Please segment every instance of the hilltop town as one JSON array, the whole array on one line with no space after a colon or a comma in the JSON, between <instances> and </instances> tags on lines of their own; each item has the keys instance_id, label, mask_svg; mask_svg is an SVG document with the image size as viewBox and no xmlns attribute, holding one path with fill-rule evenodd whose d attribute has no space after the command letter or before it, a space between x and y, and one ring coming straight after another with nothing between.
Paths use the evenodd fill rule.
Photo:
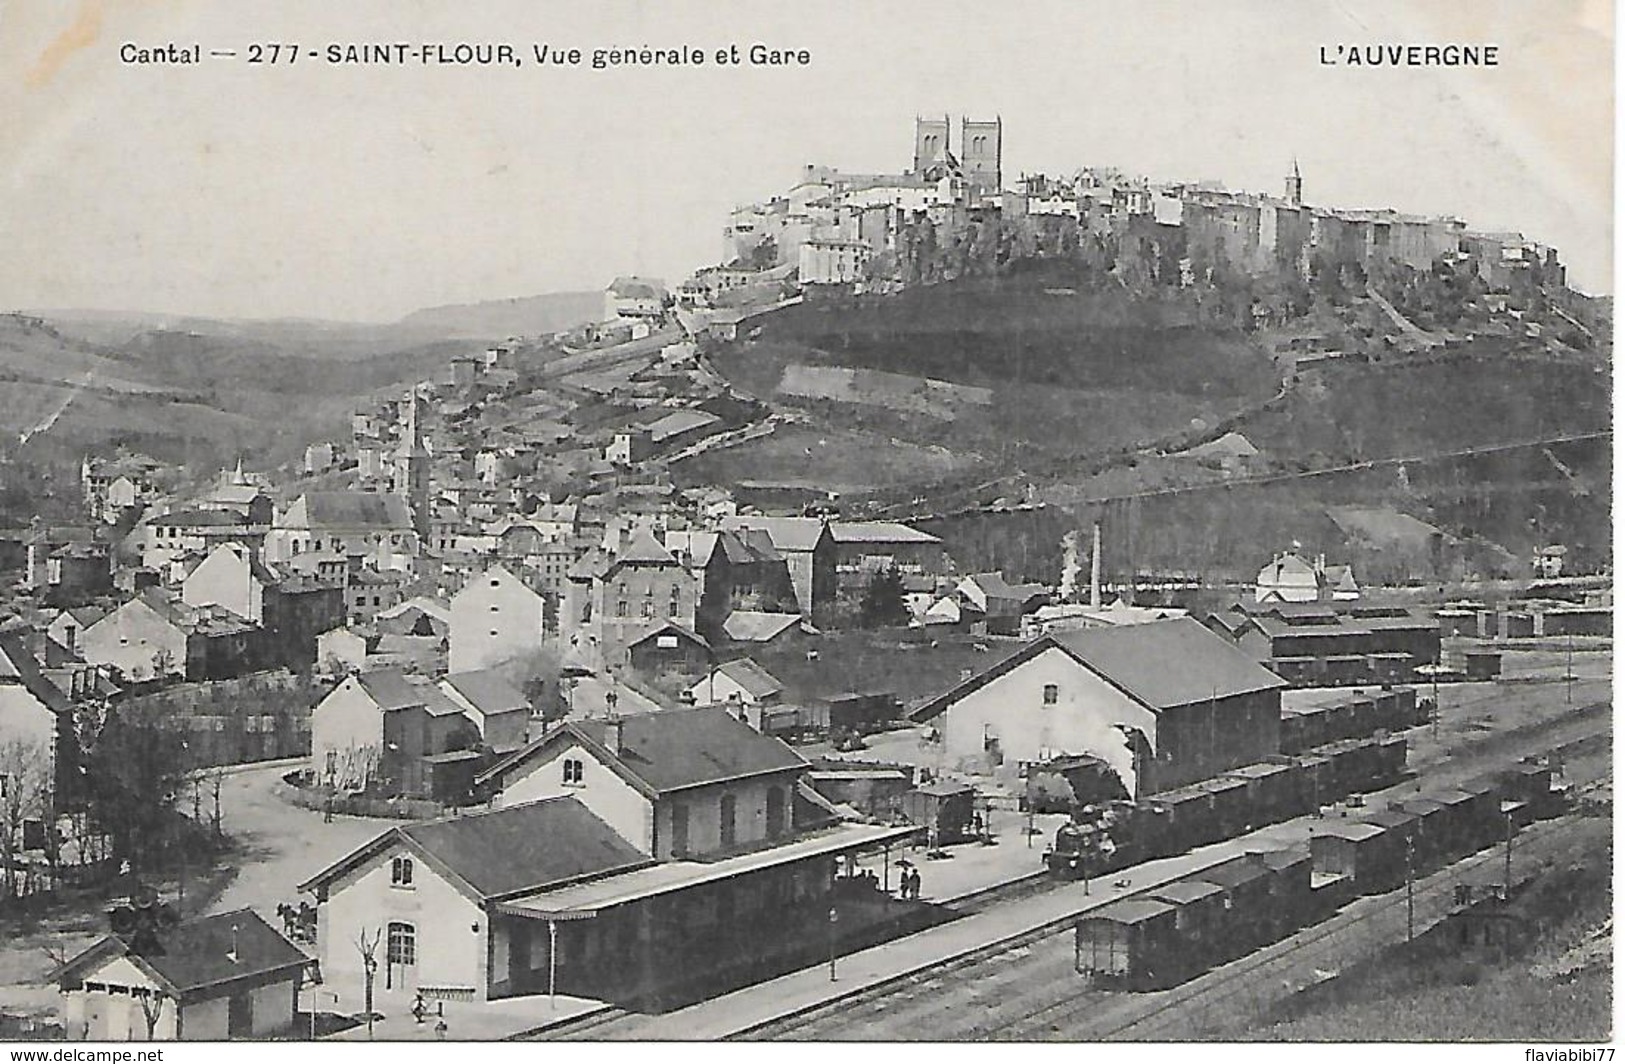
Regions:
<instances>
[{"instance_id":1,"label":"hilltop town","mask_svg":"<svg viewBox=\"0 0 1625 1064\"><path fill-rule=\"evenodd\" d=\"M308 441L296 462L237 452L181 462L110 444L81 456L71 521L57 511L0 531L0 913L29 945L0 958L0 1034L120 1038L452 1036L850 1033L823 1005L847 955L873 956L887 979L979 949L1065 929L1093 994L1198 986L1228 960L1343 918L1354 898L1425 886L1425 926L1473 927L1549 889L1510 841L1557 860L1606 829L1612 602L1608 494L1610 306L1569 290L1559 251L1517 233L1473 231L1464 220L1314 204L1311 180L1290 162L1279 195L1157 181L1095 166L1062 175L1004 173L1002 120L918 118L908 167L873 175L808 164L785 192L727 215L718 259L681 280L614 277L593 320L532 334L450 342L432 377L366 389L341 435ZM1155 950L1176 914L1210 929L1179 964ZM110 895L131 897L111 935L76 918ZM1354 966L1417 930L1399 922L1337 962ZM235 968L186 963L229 942ZM1059 1031L1082 1038L1106 1020L1076 1014ZM1505 835L1507 867L1477 870ZM1010 1031L1057 1005L1033 999Z\"/></svg>"}]
</instances>

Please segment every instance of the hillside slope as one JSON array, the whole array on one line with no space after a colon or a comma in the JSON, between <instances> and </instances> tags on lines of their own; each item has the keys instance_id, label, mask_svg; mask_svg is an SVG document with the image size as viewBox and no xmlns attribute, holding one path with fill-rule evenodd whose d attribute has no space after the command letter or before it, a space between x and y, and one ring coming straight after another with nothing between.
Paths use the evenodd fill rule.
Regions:
<instances>
[{"instance_id":1,"label":"hillside slope","mask_svg":"<svg viewBox=\"0 0 1625 1064\"><path fill-rule=\"evenodd\" d=\"M770 404L809 418L818 432L875 434L908 446L927 446L1008 472L1128 450L1190 427L1227 418L1266 400L1280 385L1272 359L1238 333L1204 324L1176 301L1136 301L1121 291L1087 292L1070 286L1068 268L1062 264L997 278L947 282L884 296L811 300L756 319L757 339L725 346L711 361L736 387ZM806 476L848 485L862 482L861 470L836 466L806 470ZM731 454L736 479L755 476L748 447ZM916 483L930 483L935 468L922 468Z\"/></svg>"},{"instance_id":2,"label":"hillside slope","mask_svg":"<svg viewBox=\"0 0 1625 1064\"><path fill-rule=\"evenodd\" d=\"M448 338L473 338L500 339L512 336L532 336L554 332L599 318L604 298L598 291L553 293L537 296L426 308L406 316L397 324L403 328L424 330Z\"/></svg>"}]
</instances>

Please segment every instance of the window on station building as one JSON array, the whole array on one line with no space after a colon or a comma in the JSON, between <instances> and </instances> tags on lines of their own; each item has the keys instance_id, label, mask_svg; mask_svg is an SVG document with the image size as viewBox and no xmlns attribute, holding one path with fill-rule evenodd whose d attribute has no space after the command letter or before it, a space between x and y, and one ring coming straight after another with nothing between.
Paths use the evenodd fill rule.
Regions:
<instances>
[{"instance_id":1,"label":"window on station building","mask_svg":"<svg viewBox=\"0 0 1625 1064\"><path fill-rule=\"evenodd\" d=\"M391 863L391 885L398 887L411 887L413 883L413 860L409 857L394 857Z\"/></svg>"},{"instance_id":2,"label":"window on station building","mask_svg":"<svg viewBox=\"0 0 1625 1064\"><path fill-rule=\"evenodd\" d=\"M388 925L387 936L387 964L408 966L416 964L415 936L415 928L412 924L403 922L392 922Z\"/></svg>"},{"instance_id":3,"label":"window on station building","mask_svg":"<svg viewBox=\"0 0 1625 1064\"><path fill-rule=\"evenodd\" d=\"M581 759L567 758L562 762L563 783L573 785L583 784L584 780L584 763Z\"/></svg>"},{"instance_id":4,"label":"window on station building","mask_svg":"<svg viewBox=\"0 0 1625 1064\"><path fill-rule=\"evenodd\" d=\"M1059 688L1057 684L1045 684L1043 690L1043 704L1047 706L1057 705L1059 698Z\"/></svg>"}]
</instances>

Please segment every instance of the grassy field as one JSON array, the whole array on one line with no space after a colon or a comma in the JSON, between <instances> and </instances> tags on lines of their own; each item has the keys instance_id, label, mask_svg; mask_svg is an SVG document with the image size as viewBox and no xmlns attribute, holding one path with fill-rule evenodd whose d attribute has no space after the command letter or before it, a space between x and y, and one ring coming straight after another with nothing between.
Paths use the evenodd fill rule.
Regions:
<instances>
[{"instance_id":1,"label":"grassy field","mask_svg":"<svg viewBox=\"0 0 1625 1064\"><path fill-rule=\"evenodd\" d=\"M836 491L842 494L910 483L977 468L981 464L976 457L959 455L939 448L914 444L859 429L808 427L781 427L770 435L735 446L708 451L676 463L671 470L681 484L711 483L737 485L754 481L802 488L811 492Z\"/></svg>"},{"instance_id":2,"label":"grassy field","mask_svg":"<svg viewBox=\"0 0 1625 1064\"><path fill-rule=\"evenodd\" d=\"M1457 357L1442 361L1372 365L1352 364L1323 370L1297 391L1283 408L1249 417L1241 429L1259 449L1285 456L1319 453L1363 459L1423 454L1607 428L1611 423L1611 379L1602 367L1522 359Z\"/></svg>"},{"instance_id":3,"label":"grassy field","mask_svg":"<svg viewBox=\"0 0 1625 1064\"><path fill-rule=\"evenodd\" d=\"M1407 945L1396 946L1336 978L1289 998L1261 1023L1209 1032L1210 1037L1279 1041L1432 1041L1597 1042L1610 1040L1612 1029L1612 963L1606 960L1571 973L1561 961L1582 945L1611 914L1611 846L1591 854L1583 865L1555 869L1530 886L1519 901L1539 931L1534 942L1505 956L1459 947L1445 925Z\"/></svg>"},{"instance_id":4,"label":"grassy field","mask_svg":"<svg viewBox=\"0 0 1625 1064\"><path fill-rule=\"evenodd\" d=\"M831 428L851 428L987 456L1005 469L1078 458L1142 443L1229 415L1274 393L1279 378L1269 357L1239 334L1193 324L1185 307L1157 302L1133 302L1121 293L1057 295L1047 274L1023 275L929 286L889 297L807 302L765 317L760 341L732 345L714 355L714 365L739 388L764 400L807 412ZM877 393L851 402L787 394L781 386L800 366L869 369L920 381L932 380L992 390L992 402L956 404L946 417Z\"/></svg>"}]
</instances>

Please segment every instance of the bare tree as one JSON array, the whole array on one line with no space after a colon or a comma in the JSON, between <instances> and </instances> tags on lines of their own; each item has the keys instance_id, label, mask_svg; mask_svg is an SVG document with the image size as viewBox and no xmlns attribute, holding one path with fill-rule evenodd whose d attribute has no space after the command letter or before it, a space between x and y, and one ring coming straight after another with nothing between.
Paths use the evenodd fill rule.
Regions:
<instances>
[{"instance_id":1,"label":"bare tree","mask_svg":"<svg viewBox=\"0 0 1625 1064\"><path fill-rule=\"evenodd\" d=\"M221 800L221 794L225 773L223 768L217 767L210 770L207 776L208 786L212 802L212 811L211 820L214 837L218 840L223 837L223 822Z\"/></svg>"},{"instance_id":2,"label":"bare tree","mask_svg":"<svg viewBox=\"0 0 1625 1064\"><path fill-rule=\"evenodd\" d=\"M364 973L364 1004L369 1040L373 1033L374 1011L373 1004L375 979L378 963L376 956L377 947L383 935L382 929L376 932L369 938L365 929L361 929L356 945L362 958Z\"/></svg>"},{"instance_id":3,"label":"bare tree","mask_svg":"<svg viewBox=\"0 0 1625 1064\"><path fill-rule=\"evenodd\" d=\"M19 858L24 845L25 823L32 821L49 821L52 766L49 744L13 738L0 742L0 871L0 896L17 896L23 891L17 877Z\"/></svg>"},{"instance_id":4,"label":"bare tree","mask_svg":"<svg viewBox=\"0 0 1625 1064\"><path fill-rule=\"evenodd\" d=\"M162 1015L165 998L163 994L156 991L136 994L141 1007L147 1028L147 1040L152 1041L156 1039L156 1027Z\"/></svg>"}]
</instances>

